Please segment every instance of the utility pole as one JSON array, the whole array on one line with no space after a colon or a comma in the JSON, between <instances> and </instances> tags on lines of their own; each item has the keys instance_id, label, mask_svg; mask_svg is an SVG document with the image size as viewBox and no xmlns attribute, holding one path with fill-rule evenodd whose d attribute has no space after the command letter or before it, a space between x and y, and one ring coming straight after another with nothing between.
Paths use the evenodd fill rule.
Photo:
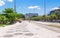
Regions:
<instances>
[{"instance_id":1,"label":"utility pole","mask_svg":"<svg viewBox=\"0 0 60 38\"><path fill-rule=\"evenodd\" d=\"M46 0L44 0L44 14L46 17Z\"/></svg>"},{"instance_id":2,"label":"utility pole","mask_svg":"<svg viewBox=\"0 0 60 38\"><path fill-rule=\"evenodd\" d=\"M16 13L16 0L14 0L14 10Z\"/></svg>"},{"instance_id":3,"label":"utility pole","mask_svg":"<svg viewBox=\"0 0 60 38\"><path fill-rule=\"evenodd\" d=\"M29 13L29 24L31 19L30 15Z\"/></svg>"},{"instance_id":4,"label":"utility pole","mask_svg":"<svg viewBox=\"0 0 60 38\"><path fill-rule=\"evenodd\" d=\"M46 0L44 0L44 16L45 20L44 18L45 22L47 20L46 17Z\"/></svg>"}]
</instances>

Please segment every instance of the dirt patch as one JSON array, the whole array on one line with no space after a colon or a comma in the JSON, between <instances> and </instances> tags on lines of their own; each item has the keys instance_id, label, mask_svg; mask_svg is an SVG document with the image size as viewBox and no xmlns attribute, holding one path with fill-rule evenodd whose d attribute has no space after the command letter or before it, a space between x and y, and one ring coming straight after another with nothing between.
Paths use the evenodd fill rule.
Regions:
<instances>
[{"instance_id":1,"label":"dirt patch","mask_svg":"<svg viewBox=\"0 0 60 38\"><path fill-rule=\"evenodd\" d=\"M59 28L60 28L60 25L54 24L49 24L48 26Z\"/></svg>"}]
</instances>

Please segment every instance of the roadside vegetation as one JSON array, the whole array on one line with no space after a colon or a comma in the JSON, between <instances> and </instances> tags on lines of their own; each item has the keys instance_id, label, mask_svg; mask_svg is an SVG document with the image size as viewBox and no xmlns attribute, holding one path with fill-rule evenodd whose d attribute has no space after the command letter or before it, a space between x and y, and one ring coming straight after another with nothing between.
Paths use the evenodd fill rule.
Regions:
<instances>
[{"instance_id":1,"label":"roadside vegetation","mask_svg":"<svg viewBox=\"0 0 60 38\"><path fill-rule=\"evenodd\" d=\"M60 8L58 9L57 9L50 11L50 14L49 15L45 15L33 17L31 17L31 20L39 21L43 21L54 22L60 22Z\"/></svg>"},{"instance_id":2,"label":"roadside vegetation","mask_svg":"<svg viewBox=\"0 0 60 38\"><path fill-rule=\"evenodd\" d=\"M2 13L0 15L0 26L5 25L9 25L17 22L18 19L25 18L23 14L15 12L14 13L14 9L12 8L4 8L6 9L2 10Z\"/></svg>"}]
</instances>

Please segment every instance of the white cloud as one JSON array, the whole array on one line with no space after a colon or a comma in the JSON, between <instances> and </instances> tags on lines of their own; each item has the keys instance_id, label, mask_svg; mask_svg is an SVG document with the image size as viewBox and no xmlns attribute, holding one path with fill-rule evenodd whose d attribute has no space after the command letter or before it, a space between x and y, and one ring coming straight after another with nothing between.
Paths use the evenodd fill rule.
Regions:
<instances>
[{"instance_id":1,"label":"white cloud","mask_svg":"<svg viewBox=\"0 0 60 38\"><path fill-rule=\"evenodd\" d=\"M7 1L5 0L0 0L1 1Z\"/></svg>"},{"instance_id":2,"label":"white cloud","mask_svg":"<svg viewBox=\"0 0 60 38\"><path fill-rule=\"evenodd\" d=\"M42 8L37 8L40 9Z\"/></svg>"},{"instance_id":3,"label":"white cloud","mask_svg":"<svg viewBox=\"0 0 60 38\"><path fill-rule=\"evenodd\" d=\"M13 0L8 0L9 2L13 2Z\"/></svg>"},{"instance_id":4,"label":"white cloud","mask_svg":"<svg viewBox=\"0 0 60 38\"><path fill-rule=\"evenodd\" d=\"M6 5L5 4L5 2L0 0L0 6Z\"/></svg>"},{"instance_id":5,"label":"white cloud","mask_svg":"<svg viewBox=\"0 0 60 38\"><path fill-rule=\"evenodd\" d=\"M11 2L13 2L13 0L0 0L0 6L6 5L5 4L6 1Z\"/></svg>"},{"instance_id":6,"label":"white cloud","mask_svg":"<svg viewBox=\"0 0 60 38\"><path fill-rule=\"evenodd\" d=\"M27 8L32 9L41 9L40 6L30 6Z\"/></svg>"},{"instance_id":7,"label":"white cloud","mask_svg":"<svg viewBox=\"0 0 60 38\"><path fill-rule=\"evenodd\" d=\"M59 9L59 7L55 7L53 8L52 9L52 10Z\"/></svg>"}]
</instances>

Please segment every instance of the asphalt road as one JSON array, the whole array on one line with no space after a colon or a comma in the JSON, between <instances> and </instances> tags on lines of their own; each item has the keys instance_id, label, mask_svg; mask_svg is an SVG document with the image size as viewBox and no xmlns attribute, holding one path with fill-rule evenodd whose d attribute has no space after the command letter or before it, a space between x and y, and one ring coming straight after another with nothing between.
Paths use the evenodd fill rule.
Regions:
<instances>
[{"instance_id":1,"label":"asphalt road","mask_svg":"<svg viewBox=\"0 0 60 38\"><path fill-rule=\"evenodd\" d=\"M58 32L56 32L44 27L43 26L42 28L43 24L38 23L40 24L34 22L24 21L21 22L23 23L16 22L18 23L8 26L4 27L0 27L0 38L60 38L60 33Z\"/></svg>"},{"instance_id":2,"label":"asphalt road","mask_svg":"<svg viewBox=\"0 0 60 38\"><path fill-rule=\"evenodd\" d=\"M60 23L58 23L46 22L35 21L31 21L31 23L35 24L40 27L43 27L49 30L53 30L52 31L60 33L60 28L49 26L47 25L51 24L55 24L54 25L56 24L58 27L60 24Z\"/></svg>"}]
</instances>

